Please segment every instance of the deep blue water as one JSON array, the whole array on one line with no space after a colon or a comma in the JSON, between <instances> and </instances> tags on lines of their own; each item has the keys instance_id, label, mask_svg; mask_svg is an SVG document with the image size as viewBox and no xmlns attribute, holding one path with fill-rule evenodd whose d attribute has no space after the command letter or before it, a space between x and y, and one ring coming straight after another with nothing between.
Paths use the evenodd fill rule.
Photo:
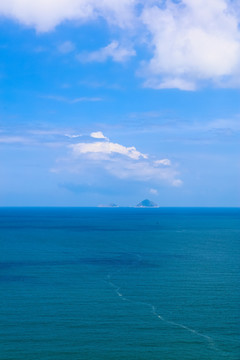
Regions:
<instances>
[{"instance_id":1,"label":"deep blue water","mask_svg":"<svg viewBox=\"0 0 240 360\"><path fill-rule=\"evenodd\" d=\"M114 209L94 208L0 208L0 284L1 288L0 305L0 360L7 360L147 360L240 360L240 209L141 209L119 208Z\"/></svg>"}]
</instances>

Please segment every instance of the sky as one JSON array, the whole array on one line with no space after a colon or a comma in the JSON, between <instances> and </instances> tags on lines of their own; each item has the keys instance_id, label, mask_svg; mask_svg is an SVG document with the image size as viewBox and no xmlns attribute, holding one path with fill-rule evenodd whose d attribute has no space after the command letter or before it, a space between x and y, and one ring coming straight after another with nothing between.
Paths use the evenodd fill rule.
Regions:
<instances>
[{"instance_id":1,"label":"sky","mask_svg":"<svg viewBox=\"0 0 240 360\"><path fill-rule=\"evenodd\" d=\"M237 0L69 0L0 0L0 206L95 206L115 203L121 206L133 206L147 198L162 206L237 207L240 203L240 7Z\"/></svg>"}]
</instances>

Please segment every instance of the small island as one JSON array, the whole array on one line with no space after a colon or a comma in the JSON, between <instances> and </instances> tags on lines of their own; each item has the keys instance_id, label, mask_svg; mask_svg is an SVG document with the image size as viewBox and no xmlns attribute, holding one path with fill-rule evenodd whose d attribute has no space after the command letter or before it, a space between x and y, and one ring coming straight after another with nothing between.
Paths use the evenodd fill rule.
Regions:
<instances>
[{"instance_id":1,"label":"small island","mask_svg":"<svg viewBox=\"0 0 240 360\"><path fill-rule=\"evenodd\" d=\"M157 208L160 206L158 205L152 201L148 200L150 199L146 199L140 202L140 203L136 205L136 207L147 208Z\"/></svg>"},{"instance_id":2,"label":"small island","mask_svg":"<svg viewBox=\"0 0 240 360\"><path fill-rule=\"evenodd\" d=\"M101 204L97 206L100 207L114 208L118 208L119 206L117 204L113 203L106 205Z\"/></svg>"}]
</instances>

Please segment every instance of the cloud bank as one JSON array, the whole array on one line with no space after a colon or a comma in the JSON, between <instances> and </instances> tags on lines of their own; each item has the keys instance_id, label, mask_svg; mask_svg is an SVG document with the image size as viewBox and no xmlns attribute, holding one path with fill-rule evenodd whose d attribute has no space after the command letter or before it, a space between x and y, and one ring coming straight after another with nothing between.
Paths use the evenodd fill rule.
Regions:
<instances>
[{"instance_id":1,"label":"cloud bank","mask_svg":"<svg viewBox=\"0 0 240 360\"><path fill-rule=\"evenodd\" d=\"M73 21L80 27L82 23L91 22L100 18L105 20L108 25L117 27L120 40L127 34L133 44L145 43L146 53L148 53L148 60L140 58L141 66L139 72L144 78L144 86L157 89L176 88L183 90L194 90L201 86L208 84L221 87L225 86L240 87L240 35L239 25L240 15L240 8L237 1L221 0L182 0L178 1L132 0L40 0L9 0L0 2L0 15L18 21L26 26L35 28L39 32L47 32L52 31L59 25L66 22ZM80 53L77 58L83 62L90 62L95 61L102 62L108 59L118 62L124 62L130 57L136 54L136 50L122 45L120 41L114 40L103 48L90 52ZM63 53L71 52L74 48L73 44L69 41L59 46L59 51Z\"/></svg>"},{"instance_id":2,"label":"cloud bank","mask_svg":"<svg viewBox=\"0 0 240 360\"><path fill-rule=\"evenodd\" d=\"M76 172L78 168L82 171L85 166L92 168L99 168L103 169L108 173L120 179L131 179L135 181L149 181L158 184L163 181L172 186L181 186L182 182L178 177L178 173L172 165L170 159L163 159L157 160L153 159L147 154L142 153L133 146L129 147L116 143L112 142L101 132L97 131L90 134L92 141L90 142L82 142L68 145L72 152L73 165L71 161L71 164ZM97 141L92 139L99 139Z\"/></svg>"}]
</instances>

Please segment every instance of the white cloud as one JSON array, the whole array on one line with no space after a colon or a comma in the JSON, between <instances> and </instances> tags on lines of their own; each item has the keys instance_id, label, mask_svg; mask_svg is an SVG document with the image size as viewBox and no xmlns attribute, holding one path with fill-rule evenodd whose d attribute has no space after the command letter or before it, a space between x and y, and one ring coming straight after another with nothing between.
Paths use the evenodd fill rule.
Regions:
<instances>
[{"instance_id":1,"label":"white cloud","mask_svg":"<svg viewBox=\"0 0 240 360\"><path fill-rule=\"evenodd\" d=\"M39 0L35 1L29 0L10 0L6 1L0 1L0 15L6 16L15 19L25 25L33 27L40 32L44 32L52 30L61 23L67 21L86 21L94 19L98 17L102 17L106 19L108 23L117 25L121 27L131 26L133 20L132 16L135 0L105 0L101 1L91 0Z\"/></svg>"},{"instance_id":2,"label":"white cloud","mask_svg":"<svg viewBox=\"0 0 240 360\"><path fill-rule=\"evenodd\" d=\"M153 188L152 187L149 191L150 194L154 195L158 195L158 190Z\"/></svg>"},{"instance_id":3,"label":"white cloud","mask_svg":"<svg viewBox=\"0 0 240 360\"><path fill-rule=\"evenodd\" d=\"M77 58L80 62L103 62L110 58L117 62L122 62L126 61L130 57L136 55L136 54L135 50L126 48L120 45L118 41L112 41L110 44L96 51L90 52L84 52L78 55Z\"/></svg>"},{"instance_id":4,"label":"white cloud","mask_svg":"<svg viewBox=\"0 0 240 360\"><path fill-rule=\"evenodd\" d=\"M64 102L69 104L73 104L81 102L97 102L102 101L102 98L98 97L81 97L70 99L66 97L57 95L42 95L41 98L58 101L59 102Z\"/></svg>"},{"instance_id":5,"label":"white cloud","mask_svg":"<svg viewBox=\"0 0 240 360\"><path fill-rule=\"evenodd\" d=\"M87 102L98 102L103 100L102 98L98 97L78 97L80 98L76 98L68 101L71 103Z\"/></svg>"},{"instance_id":6,"label":"white cloud","mask_svg":"<svg viewBox=\"0 0 240 360\"><path fill-rule=\"evenodd\" d=\"M78 138L82 136L81 134L64 134L64 136L65 136L72 139L74 138Z\"/></svg>"},{"instance_id":7,"label":"white cloud","mask_svg":"<svg viewBox=\"0 0 240 360\"><path fill-rule=\"evenodd\" d=\"M149 79L144 85L155 88L177 88L185 90L194 90L200 80L211 80L215 82L223 77L233 76L239 72L240 56L240 33L238 27L238 20L236 15L231 9L230 3L225 0L212 0L207 2L204 0L184 0L179 3L168 1L166 7L162 8L155 6L145 8L142 14L142 19L151 35L151 41L154 55L144 70Z\"/></svg>"},{"instance_id":8,"label":"white cloud","mask_svg":"<svg viewBox=\"0 0 240 360\"><path fill-rule=\"evenodd\" d=\"M212 121L211 121L204 126L203 124L201 124L202 128L208 130L230 130L231 132L235 132L235 133L240 131L240 119L238 118L236 119L219 119Z\"/></svg>"},{"instance_id":9,"label":"white cloud","mask_svg":"<svg viewBox=\"0 0 240 360\"><path fill-rule=\"evenodd\" d=\"M51 136L65 136L71 138L79 137L83 135L79 134L76 135L74 134L69 134L65 132L70 130L59 129L55 128L57 129L37 129L29 130L28 133L39 136L44 136L42 137Z\"/></svg>"},{"instance_id":10,"label":"white cloud","mask_svg":"<svg viewBox=\"0 0 240 360\"><path fill-rule=\"evenodd\" d=\"M153 165L151 161L140 161L136 162L128 161L121 161L112 161L105 164L104 165L108 172L121 179L133 179L136 181L143 181L152 182L156 184L163 181L173 186L180 186L183 182L177 178L178 174L174 168L158 168Z\"/></svg>"},{"instance_id":11,"label":"white cloud","mask_svg":"<svg viewBox=\"0 0 240 360\"><path fill-rule=\"evenodd\" d=\"M66 41L64 42L58 46L58 51L63 54L66 54L71 52L75 50L75 45L70 41Z\"/></svg>"},{"instance_id":12,"label":"white cloud","mask_svg":"<svg viewBox=\"0 0 240 360\"><path fill-rule=\"evenodd\" d=\"M143 86L147 88L158 89L167 89L176 88L181 90L190 91L196 90L196 85L194 82L186 80L179 78L166 78L159 80L159 78L154 78L150 77L150 79L148 79L144 82Z\"/></svg>"},{"instance_id":13,"label":"white cloud","mask_svg":"<svg viewBox=\"0 0 240 360\"><path fill-rule=\"evenodd\" d=\"M93 138L101 139L105 139L107 140L109 139L105 136L104 135L101 131L96 131L98 132L93 132L89 135Z\"/></svg>"},{"instance_id":14,"label":"white cloud","mask_svg":"<svg viewBox=\"0 0 240 360\"><path fill-rule=\"evenodd\" d=\"M0 143L5 144L27 144L31 142L31 139L25 137L19 136L9 136L5 135L7 136L1 136L0 139Z\"/></svg>"},{"instance_id":15,"label":"white cloud","mask_svg":"<svg viewBox=\"0 0 240 360\"><path fill-rule=\"evenodd\" d=\"M116 143L108 142L95 142L91 143L82 143L74 144L70 146L72 148L75 155L88 154L95 154L100 155L100 159L103 155L120 154L128 157L132 159L139 160L137 159L142 158L147 159L148 156L145 154L140 153L142 152L137 151L135 147L126 147L122 145ZM97 159L96 155L94 159Z\"/></svg>"},{"instance_id":16,"label":"white cloud","mask_svg":"<svg viewBox=\"0 0 240 360\"><path fill-rule=\"evenodd\" d=\"M162 159L160 160L156 160L155 159L154 164L158 166L158 165L171 166L171 161L168 159Z\"/></svg>"},{"instance_id":17,"label":"white cloud","mask_svg":"<svg viewBox=\"0 0 240 360\"><path fill-rule=\"evenodd\" d=\"M26 136L6 134L0 129L0 144L15 144L40 146L55 147L60 147L63 149L70 148L70 155L57 160L57 165L54 171L58 174L61 170L77 174L83 173L87 180L89 172L93 178L98 177L100 172L107 173L119 179L129 179L135 181L149 182L152 187L152 194L158 194L154 190L156 186L159 186L159 182L164 182L173 186L180 186L182 183L176 170L169 159L156 160L147 154L141 152L133 146L126 146L118 143L112 142L100 131L92 132L88 135L75 132L71 129L47 129L42 128L38 129L33 129L28 131ZM81 137L88 138L88 142L72 143Z\"/></svg>"},{"instance_id":18,"label":"white cloud","mask_svg":"<svg viewBox=\"0 0 240 360\"><path fill-rule=\"evenodd\" d=\"M130 179L137 181L151 182L154 184L159 184L159 182L165 182L173 186L180 186L182 183L178 177L178 173L172 165L169 159L153 160L147 155L140 152L134 146L130 147L108 141L96 141L88 143L81 143L73 144L69 146L72 150L72 156L70 162L74 161L74 168L82 171L84 166L103 169L110 174L120 179ZM98 132L95 133L99 135Z\"/></svg>"},{"instance_id":19,"label":"white cloud","mask_svg":"<svg viewBox=\"0 0 240 360\"><path fill-rule=\"evenodd\" d=\"M178 187L182 186L183 183L182 180L178 179L174 179L172 182L172 185L176 187Z\"/></svg>"},{"instance_id":20,"label":"white cloud","mask_svg":"<svg viewBox=\"0 0 240 360\"><path fill-rule=\"evenodd\" d=\"M148 51L149 60L141 63L141 69L137 72L145 78L143 86L158 89L177 88L183 90L194 90L207 84L220 87L240 87L240 8L238 1L222 0L178 0L159 1L153 0L104 0L100 1L94 0L9 0L0 2L0 16L9 17L27 26L33 27L40 32L51 31L58 25L67 21L75 21L80 27L83 22L93 21L99 18L104 19L107 24L117 26L119 31L113 31L122 39L128 37L131 44L145 44ZM90 52L83 52L77 56L80 62L103 62L110 58L117 62L124 62L136 53L132 47L123 46L118 40L114 40L104 48ZM68 41L59 46L59 52L67 53L74 50L74 45Z\"/></svg>"}]
</instances>

